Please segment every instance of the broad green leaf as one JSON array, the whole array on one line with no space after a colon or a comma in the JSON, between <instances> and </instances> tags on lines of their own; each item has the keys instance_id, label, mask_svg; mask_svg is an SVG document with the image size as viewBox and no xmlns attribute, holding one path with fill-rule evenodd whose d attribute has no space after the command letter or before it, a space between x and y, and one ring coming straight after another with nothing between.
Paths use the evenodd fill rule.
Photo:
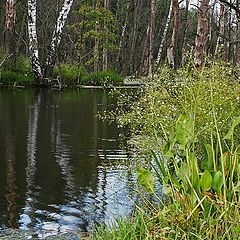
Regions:
<instances>
[{"instance_id":1,"label":"broad green leaf","mask_svg":"<svg viewBox=\"0 0 240 240\"><path fill-rule=\"evenodd\" d=\"M230 128L227 134L224 138L225 139L229 139L229 141L232 137L234 133L235 127L240 124L240 115L239 117L235 117L233 120L232 126Z\"/></svg>"},{"instance_id":2,"label":"broad green leaf","mask_svg":"<svg viewBox=\"0 0 240 240\"><path fill-rule=\"evenodd\" d=\"M205 191L206 191L210 190L212 186L212 182L213 180L211 175L209 171L207 170L206 169L201 177L200 182L200 184L201 188Z\"/></svg>"},{"instance_id":3,"label":"broad green leaf","mask_svg":"<svg viewBox=\"0 0 240 240\"><path fill-rule=\"evenodd\" d=\"M166 156L164 157L172 158L174 157L173 148L174 145L176 141L175 137L170 137L168 141L164 146L163 149L163 154Z\"/></svg>"},{"instance_id":4,"label":"broad green leaf","mask_svg":"<svg viewBox=\"0 0 240 240\"><path fill-rule=\"evenodd\" d=\"M217 194L220 194L221 193L221 189L224 183L224 180L222 172L218 171L217 171L214 176L212 185L214 190Z\"/></svg>"},{"instance_id":5,"label":"broad green leaf","mask_svg":"<svg viewBox=\"0 0 240 240\"><path fill-rule=\"evenodd\" d=\"M194 122L192 118L191 118L189 114L182 114L178 119L176 123L176 132L175 130L176 137L176 141L179 143L181 148L184 149L187 143L189 142L193 142L194 140Z\"/></svg>"},{"instance_id":6,"label":"broad green leaf","mask_svg":"<svg viewBox=\"0 0 240 240\"><path fill-rule=\"evenodd\" d=\"M162 186L162 191L165 195L170 196L171 194L171 188L168 184L164 183Z\"/></svg>"},{"instance_id":7,"label":"broad green leaf","mask_svg":"<svg viewBox=\"0 0 240 240\"><path fill-rule=\"evenodd\" d=\"M205 170L209 170L209 171L213 170L214 156L213 150L211 145L209 144L205 144L206 155L204 159L205 160L202 160L201 164L201 168Z\"/></svg>"},{"instance_id":8,"label":"broad green leaf","mask_svg":"<svg viewBox=\"0 0 240 240\"><path fill-rule=\"evenodd\" d=\"M154 177L151 172L147 169L140 167L138 167L137 170L137 176L139 184L147 191L151 193L154 193L155 189L155 181Z\"/></svg>"}]
</instances>

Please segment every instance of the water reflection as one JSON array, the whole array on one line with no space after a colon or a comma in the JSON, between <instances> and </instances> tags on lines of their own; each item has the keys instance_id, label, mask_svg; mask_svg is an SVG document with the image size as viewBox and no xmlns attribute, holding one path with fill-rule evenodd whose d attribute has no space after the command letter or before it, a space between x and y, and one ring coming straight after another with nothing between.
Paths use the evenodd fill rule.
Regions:
<instances>
[{"instance_id":1,"label":"water reflection","mask_svg":"<svg viewBox=\"0 0 240 240\"><path fill-rule=\"evenodd\" d=\"M16 188L15 165L16 158L15 153L15 143L14 138L9 128L7 127L6 133L5 146L7 170L6 177L6 192L5 197L7 202L8 222L9 226L12 228L16 228L18 227L17 216L17 197Z\"/></svg>"},{"instance_id":2,"label":"water reflection","mask_svg":"<svg viewBox=\"0 0 240 240\"><path fill-rule=\"evenodd\" d=\"M99 111L114 109L114 101L108 97L107 92L96 90L85 90L58 92L26 90L19 92L0 90L0 111L5 113L8 117L0 116L0 124L4 125L12 121L12 126L15 130L14 134L9 130L13 128L0 129L0 145L5 144L5 154L1 154L4 148L0 148L0 156L5 156L0 162L0 210L2 214L0 218L0 226L5 227L28 229L40 236L44 236L69 231L89 231L95 223L104 222L110 222L114 216L120 214L125 215L131 213L133 197L132 190L135 183L135 178L129 170L130 157L127 153L119 149L118 131L114 123L110 125L99 120L96 116ZM5 191L1 190L4 185ZM6 180L2 177L6 175Z\"/></svg>"}]
</instances>

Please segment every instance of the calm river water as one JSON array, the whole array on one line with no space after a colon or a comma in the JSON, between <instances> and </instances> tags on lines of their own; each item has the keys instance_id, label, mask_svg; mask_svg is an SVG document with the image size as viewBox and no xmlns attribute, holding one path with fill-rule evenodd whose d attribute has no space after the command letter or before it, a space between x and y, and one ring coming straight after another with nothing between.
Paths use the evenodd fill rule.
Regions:
<instances>
[{"instance_id":1,"label":"calm river water","mask_svg":"<svg viewBox=\"0 0 240 240\"><path fill-rule=\"evenodd\" d=\"M134 197L132 190L135 184L135 179L128 167L131 158L128 154L120 149L118 136L120 132L115 123L109 124L98 119L97 113L102 111L115 109L115 101L109 97L107 91L86 89L76 90L55 91L31 89L18 90L8 89L0 89L0 229L15 228L30 230L41 236L52 234L64 233L70 231L89 231L95 223L110 222L115 216L130 214Z\"/></svg>"}]
</instances>

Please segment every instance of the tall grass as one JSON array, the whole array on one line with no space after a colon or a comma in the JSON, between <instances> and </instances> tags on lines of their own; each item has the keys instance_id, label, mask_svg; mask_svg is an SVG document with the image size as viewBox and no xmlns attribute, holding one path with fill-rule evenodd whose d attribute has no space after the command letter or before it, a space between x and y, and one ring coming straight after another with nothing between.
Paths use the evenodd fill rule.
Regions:
<instances>
[{"instance_id":1,"label":"tall grass","mask_svg":"<svg viewBox=\"0 0 240 240\"><path fill-rule=\"evenodd\" d=\"M239 133L240 127L239 101L240 91L238 80L238 70L223 63L218 63L204 68L200 71L196 71L190 66L172 73L168 68L163 68L156 79L147 88L137 102L132 105L130 111L119 117L120 123L124 125L129 124L132 131L132 139L131 143L145 161L140 161L138 169L138 180L144 189L154 195L155 182L159 181L166 198L164 202L156 206L151 202L146 202L136 213L133 218L122 221L115 227L105 232L99 231L95 239L109 238L118 239L240 239L240 201L239 197L240 185L240 137ZM142 235L129 235L129 233L136 232L136 226L144 226ZM141 218L141 223L135 220Z\"/></svg>"}]
</instances>

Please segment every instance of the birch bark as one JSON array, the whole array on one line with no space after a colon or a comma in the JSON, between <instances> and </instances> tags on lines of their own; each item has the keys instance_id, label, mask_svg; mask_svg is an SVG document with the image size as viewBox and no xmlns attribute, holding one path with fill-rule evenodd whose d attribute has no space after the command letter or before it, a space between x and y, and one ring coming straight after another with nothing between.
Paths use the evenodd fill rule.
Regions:
<instances>
[{"instance_id":1,"label":"birch bark","mask_svg":"<svg viewBox=\"0 0 240 240\"><path fill-rule=\"evenodd\" d=\"M65 0L63 4L62 8L59 14L54 32L53 33L49 49L48 48L48 52L45 67L45 77L52 77L53 69L56 61L57 51L58 48L61 40L63 29L65 25L66 21L72 5L73 4L73 0Z\"/></svg>"},{"instance_id":2,"label":"birch bark","mask_svg":"<svg viewBox=\"0 0 240 240\"><path fill-rule=\"evenodd\" d=\"M36 84L41 84L43 76L42 71L40 64L39 58L38 43L37 39L36 20L37 11L36 8L36 4L37 0L28 0L28 26L29 46L29 53L32 66L32 69L35 76Z\"/></svg>"},{"instance_id":3,"label":"birch bark","mask_svg":"<svg viewBox=\"0 0 240 240\"><path fill-rule=\"evenodd\" d=\"M171 1L168 14L166 24L164 29L163 34L159 48L156 62L156 65L159 66L160 61L162 57L162 55L164 44L166 40L167 33L169 26L172 14L172 10L173 0L171 0Z\"/></svg>"},{"instance_id":4,"label":"birch bark","mask_svg":"<svg viewBox=\"0 0 240 240\"><path fill-rule=\"evenodd\" d=\"M203 58L204 50L206 42L208 30L208 21L207 17L209 8L209 0L200 0L200 4L198 16L198 20L197 33L195 41L195 49L194 62L196 67L200 67L201 66L203 62Z\"/></svg>"}]
</instances>

